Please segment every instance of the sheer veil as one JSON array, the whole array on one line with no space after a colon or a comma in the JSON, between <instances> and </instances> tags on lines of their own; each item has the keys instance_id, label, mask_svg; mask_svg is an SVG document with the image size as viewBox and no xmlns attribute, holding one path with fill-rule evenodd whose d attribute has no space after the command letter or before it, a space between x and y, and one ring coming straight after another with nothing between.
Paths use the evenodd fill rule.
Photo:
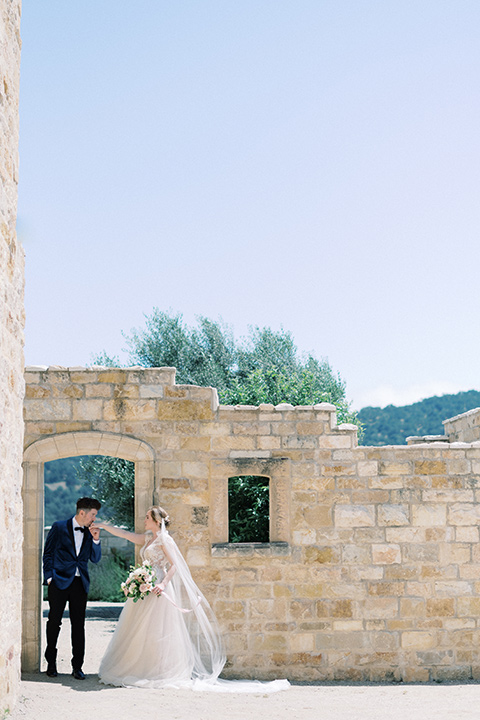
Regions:
<instances>
[{"instance_id":1,"label":"sheer veil","mask_svg":"<svg viewBox=\"0 0 480 720\"><path fill-rule=\"evenodd\" d=\"M168 532L162 518L162 525L157 537L172 559L176 571L169 583L164 594L182 611L186 627L191 640L194 657L194 663L192 679L196 681L215 682L223 668L226 658L219 626L214 614L208 602L194 581L187 564L176 543Z\"/></svg>"},{"instance_id":2,"label":"sheer veil","mask_svg":"<svg viewBox=\"0 0 480 720\"><path fill-rule=\"evenodd\" d=\"M166 529L162 518L161 530L157 533L160 543L166 548L176 567L176 571L163 594L184 613L183 617L190 637L194 653L194 665L192 674L193 690L238 693L270 693L286 689L291 684L285 679L280 679L269 682L250 680L227 680L219 678L226 661L220 629L216 618L207 600L194 581L187 564L175 542Z\"/></svg>"}]
</instances>

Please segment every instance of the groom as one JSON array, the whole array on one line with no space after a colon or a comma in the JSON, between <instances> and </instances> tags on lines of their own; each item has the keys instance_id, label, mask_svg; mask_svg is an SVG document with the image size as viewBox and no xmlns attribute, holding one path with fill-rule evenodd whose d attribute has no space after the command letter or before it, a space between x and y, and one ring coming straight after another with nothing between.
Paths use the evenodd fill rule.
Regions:
<instances>
[{"instance_id":1,"label":"groom","mask_svg":"<svg viewBox=\"0 0 480 720\"><path fill-rule=\"evenodd\" d=\"M71 626L72 652L72 676L77 679L86 679L82 669L85 647L85 614L89 585L88 560L96 563L101 559L100 529L91 527L102 504L96 499L85 497L77 501L75 517L66 520L53 523L45 543L43 558L44 584L48 585L48 598L50 609L47 622L47 644L45 655L47 662L47 677L57 677L56 659L57 655L57 641L65 607L68 600Z\"/></svg>"}]
</instances>

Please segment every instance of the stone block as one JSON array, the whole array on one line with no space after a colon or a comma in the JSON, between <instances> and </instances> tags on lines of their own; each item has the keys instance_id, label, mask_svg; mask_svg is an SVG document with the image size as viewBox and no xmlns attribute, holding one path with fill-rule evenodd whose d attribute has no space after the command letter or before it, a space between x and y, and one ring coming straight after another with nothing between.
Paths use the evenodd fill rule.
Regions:
<instances>
[{"instance_id":1,"label":"stone block","mask_svg":"<svg viewBox=\"0 0 480 720\"><path fill-rule=\"evenodd\" d=\"M343 599L339 600L333 600L328 603L328 608L327 615L334 618L352 618L353 614L353 601L349 599ZM317 615L319 609L317 607Z\"/></svg>"},{"instance_id":2,"label":"stone block","mask_svg":"<svg viewBox=\"0 0 480 720\"><path fill-rule=\"evenodd\" d=\"M407 667L402 670L402 678L404 682L411 683L427 683L430 679L430 672L428 668L416 667Z\"/></svg>"},{"instance_id":3,"label":"stone block","mask_svg":"<svg viewBox=\"0 0 480 720\"><path fill-rule=\"evenodd\" d=\"M386 527L385 534L386 540L390 543L415 543L424 542L426 539L426 530L421 527L413 527L407 526L405 527Z\"/></svg>"},{"instance_id":4,"label":"stone block","mask_svg":"<svg viewBox=\"0 0 480 720\"><path fill-rule=\"evenodd\" d=\"M445 543L449 543L454 541L455 535L455 529L452 527L432 527L430 528L426 528L425 533L425 538L427 542Z\"/></svg>"},{"instance_id":5,"label":"stone block","mask_svg":"<svg viewBox=\"0 0 480 720\"><path fill-rule=\"evenodd\" d=\"M316 542L316 531L312 529L302 529L300 530L294 530L292 534L293 544L296 545L314 545Z\"/></svg>"},{"instance_id":6,"label":"stone block","mask_svg":"<svg viewBox=\"0 0 480 720\"><path fill-rule=\"evenodd\" d=\"M457 597L457 613L459 617L467 616L471 617L480 618L480 597L470 597Z\"/></svg>"},{"instance_id":7,"label":"stone block","mask_svg":"<svg viewBox=\"0 0 480 720\"><path fill-rule=\"evenodd\" d=\"M78 399L84 397L84 386L70 383L66 384L58 385L52 385L52 393L54 397L63 398L68 397L74 399Z\"/></svg>"},{"instance_id":8,"label":"stone block","mask_svg":"<svg viewBox=\"0 0 480 720\"><path fill-rule=\"evenodd\" d=\"M317 436L323 434L325 430L325 424L322 422L298 422L296 425L296 432L298 436Z\"/></svg>"},{"instance_id":9,"label":"stone block","mask_svg":"<svg viewBox=\"0 0 480 720\"><path fill-rule=\"evenodd\" d=\"M96 382L99 383L124 384L127 380L127 374L125 370L119 369L114 369L112 370L102 370L97 372L97 377Z\"/></svg>"},{"instance_id":10,"label":"stone block","mask_svg":"<svg viewBox=\"0 0 480 720\"><path fill-rule=\"evenodd\" d=\"M469 489L463 490L450 489L446 488L444 489L426 489L422 490L422 498L424 502L443 502L447 503L470 502L474 502L474 491Z\"/></svg>"},{"instance_id":11,"label":"stone block","mask_svg":"<svg viewBox=\"0 0 480 720\"><path fill-rule=\"evenodd\" d=\"M232 599L246 600L253 598L269 599L271 594L271 585L256 583L255 584L241 585L235 585L232 589Z\"/></svg>"},{"instance_id":12,"label":"stone block","mask_svg":"<svg viewBox=\"0 0 480 720\"><path fill-rule=\"evenodd\" d=\"M35 385L27 384L25 388L25 399L35 399L39 398L42 399L46 398L51 397L52 393L52 388L49 386Z\"/></svg>"},{"instance_id":13,"label":"stone block","mask_svg":"<svg viewBox=\"0 0 480 720\"><path fill-rule=\"evenodd\" d=\"M400 598L400 616L404 618L420 618L425 617L425 599L419 598Z\"/></svg>"},{"instance_id":14,"label":"stone block","mask_svg":"<svg viewBox=\"0 0 480 720\"><path fill-rule=\"evenodd\" d=\"M396 565L386 566L384 569L384 576L385 580L415 580L418 576L419 570L418 566L409 566L404 563L401 565Z\"/></svg>"},{"instance_id":15,"label":"stone block","mask_svg":"<svg viewBox=\"0 0 480 720\"><path fill-rule=\"evenodd\" d=\"M112 397L113 393L113 386L108 384L89 383L89 384L84 386L85 388L85 396L87 399L92 398L104 398L108 399Z\"/></svg>"},{"instance_id":16,"label":"stone block","mask_svg":"<svg viewBox=\"0 0 480 720\"><path fill-rule=\"evenodd\" d=\"M434 564L436 565L422 565L420 572L420 580L438 579L443 580L454 579L458 577L458 566L454 564L450 565Z\"/></svg>"},{"instance_id":17,"label":"stone block","mask_svg":"<svg viewBox=\"0 0 480 720\"><path fill-rule=\"evenodd\" d=\"M306 547L305 554L305 562L307 565L312 564L336 563L340 562L341 552L339 547L326 546L322 547L314 546Z\"/></svg>"},{"instance_id":18,"label":"stone block","mask_svg":"<svg viewBox=\"0 0 480 720\"><path fill-rule=\"evenodd\" d=\"M284 634L275 634L261 634L250 636L248 639L250 649L254 652L265 653L267 652L286 651L287 647L287 639Z\"/></svg>"},{"instance_id":19,"label":"stone block","mask_svg":"<svg viewBox=\"0 0 480 720\"><path fill-rule=\"evenodd\" d=\"M394 544L372 544L372 560L374 564L386 564L401 563L401 550L400 545Z\"/></svg>"},{"instance_id":20,"label":"stone block","mask_svg":"<svg viewBox=\"0 0 480 720\"><path fill-rule=\"evenodd\" d=\"M404 591L404 583L400 582L381 582L368 582L368 591L369 595L376 596L399 596L403 595Z\"/></svg>"},{"instance_id":21,"label":"stone block","mask_svg":"<svg viewBox=\"0 0 480 720\"><path fill-rule=\"evenodd\" d=\"M375 509L373 505L368 506L342 505L336 505L334 511L335 525L338 527L373 527L375 524Z\"/></svg>"},{"instance_id":22,"label":"stone block","mask_svg":"<svg viewBox=\"0 0 480 720\"><path fill-rule=\"evenodd\" d=\"M210 554L207 548L201 547L191 547L187 549L186 556L187 561L190 567L205 567L209 565L210 559Z\"/></svg>"},{"instance_id":23,"label":"stone block","mask_svg":"<svg viewBox=\"0 0 480 720\"><path fill-rule=\"evenodd\" d=\"M456 503L448 506L448 522L450 525L461 526L478 526L480 523L480 505L471 503Z\"/></svg>"},{"instance_id":24,"label":"stone block","mask_svg":"<svg viewBox=\"0 0 480 720\"><path fill-rule=\"evenodd\" d=\"M460 566L459 570L460 578L470 580L480 580L480 564L471 564L470 563Z\"/></svg>"},{"instance_id":25,"label":"stone block","mask_svg":"<svg viewBox=\"0 0 480 720\"><path fill-rule=\"evenodd\" d=\"M409 524L409 509L407 505L402 505L387 504L383 505L379 505L377 510L378 524L382 526L401 526Z\"/></svg>"},{"instance_id":26,"label":"stone block","mask_svg":"<svg viewBox=\"0 0 480 720\"><path fill-rule=\"evenodd\" d=\"M167 490L188 490L190 487L190 481L186 478L165 478L161 477L160 480L160 490L164 489Z\"/></svg>"},{"instance_id":27,"label":"stone block","mask_svg":"<svg viewBox=\"0 0 480 720\"><path fill-rule=\"evenodd\" d=\"M214 611L217 617L220 621L237 620L244 620L246 616L245 611L245 603L240 601L232 601L218 600L214 602Z\"/></svg>"},{"instance_id":28,"label":"stone block","mask_svg":"<svg viewBox=\"0 0 480 720\"><path fill-rule=\"evenodd\" d=\"M368 481L369 487L374 489L377 488L393 490L394 489L403 489L404 487L405 481L404 477L396 475L392 476L387 475L383 476L380 475L376 477L370 477Z\"/></svg>"},{"instance_id":29,"label":"stone block","mask_svg":"<svg viewBox=\"0 0 480 720\"><path fill-rule=\"evenodd\" d=\"M121 398L114 398L116 399L104 401L103 416L105 420L114 421L135 421L154 420L156 417L156 410L155 401L151 400L144 400L138 401ZM90 405L90 412L96 412L98 416L98 410L94 411L94 405ZM84 401L92 403L100 403L103 401L97 400Z\"/></svg>"},{"instance_id":30,"label":"stone block","mask_svg":"<svg viewBox=\"0 0 480 720\"><path fill-rule=\"evenodd\" d=\"M377 619L394 618L398 616L399 602L397 598L369 597L364 600L362 616L367 619Z\"/></svg>"},{"instance_id":31,"label":"stone block","mask_svg":"<svg viewBox=\"0 0 480 720\"><path fill-rule=\"evenodd\" d=\"M357 472L360 477L365 477L376 476L378 473L378 461L359 461L357 464Z\"/></svg>"},{"instance_id":32,"label":"stone block","mask_svg":"<svg viewBox=\"0 0 480 720\"><path fill-rule=\"evenodd\" d=\"M417 544L414 543L404 546L404 557L407 562L420 562L425 563L427 562L438 563L439 561L440 550L437 544L431 543Z\"/></svg>"},{"instance_id":33,"label":"stone block","mask_svg":"<svg viewBox=\"0 0 480 720\"><path fill-rule=\"evenodd\" d=\"M25 419L27 421L31 420L38 421L64 421L72 419L72 401L69 399L53 399L46 403L40 399L34 400L26 400L24 405Z\"/></svg>"},{"instance_id":34,"label":"stone block","mask_svg":"<svg viewBox=\"0 0 480 720\"><path fill-rule=\"evenodd\" d=\"M459 580L454 580L450 581L439 581L435 582L434 588L436 596L454 597L472 595L472 590L471 583Z\"/></svg>"},{"instance_id":35,"label":"stone block","mask_svg":"<svg viewBox=\"0 0 480 720\"><path fill-rule=\"evenodd\" d=\"M454 598L431 598L426 600L426 617L452 617L455 613L454 602Z\"/></svg>"},{"instance_id":36,"label":"stone block","mask_svg":"<svg viewBox=\"0 0 480 720\"><path fill-rule=\"evenodd\" d=\"M372 647L376 652L385 653L390 653L396 651L399 646L399 638L397 633L383 632L373 632L370 636L370 640ZM395 663L395 656L392 661Z\"/></svg>"},{"instance_id":37,"label":"stone block","mask_svg":"<svg viewBox=\"0 0 480 720\"><path fill-rule=\"evenodd\" d=\"M447 514L447 509L445 505L432 503L427 505L426 503L421 505L412 505L412 524L418 526L424 526L428 527L437 526L442 526L446 524Z\"/></svg>"},{"instance_id":38,"label":"stone block","mask_svg":"<svg viewBox=\"0 0 480 720\"><path fill-rule=\"evenodd\" d=\"M198 402L186 399L168 400L158 400L157 419L164 421L180 421L185 420L189 421L196 420L208 420L213 419L213 412L210 403L206 402Z\"/></svg>"},{"instance_id":39,"label":"stone block","mask_svg":"<svg viewBox=\"0 0 480 720\"><path fill-rule=\"evenodd\" d=\"M401 633L401 647L406 650L427 650L436 647L437 641L435 632L431 631L407 631Z\"/></svg>"},{"instance_id":40,"label":"stone block","mask_svg":"<svg viewBox=\"0 0 480 720\"><path fill-rule=\"evenodd\" d=\"M290 634L289 641L290 651L295 653L302 652L310 652L314 651L315 647L315 636L310 633L300 633L298 634Z\"/></svg>"},{"instance_id":41,"label":"stone block","mask_svg":"<svg viewBox=\"0 0 480 720\"><path fill-rule=\"evenodd\" d=\"M363 630L363 620L333 620L333 630L336 632L357 632Z\"/></svg>"},{"instance_id":42,"label":"stone block","mask_svg":"<svg viewBox=\"0 0 480 720\"><path fill-rule=\"evenodd\" d=\"M445 475L447 471L446 461L436 460L421 460L419 461L415 461L414 466L414 470L415 474L422 475Z\"/></svg>"},{"instance_id":43,"label":"stone block","mask_svg":"<svg viewBox=\"0 0 480 720\"><path fill-rule=\"evenodd\" d=\"M181 474L183 477L187 477L191 479L207 479L209 475L208 466L206 463L198 462L181 462Z\"/></svg>"},{"instance_id":44,"label":"stone block","mask_svg":"<svg viewBox=\"0 0 480 720\"><path fill-rule=\"evenodd\" d=\"M450 475L466 475L470 474L472 470L470 461L465 459L447 459L447 473Z\"/></svg>"},{"instance_id":45,"label":"stone block","mask_svg":"<svg viewBox=\"0 0 480 720\"><path fill-rule=\"evenodd\" d=\"M479 536L479 531L478 527L468 526L457 526L455 530L455 538L457 542L478 543L480 539Z\"/></svg>"},{"instance_id":46,"label":"stone block","mask_svg":"<svg viewBox=\"0 0 480 720\"><path fill-rule=\"evenodd\" d=\"M450 564L455 564L462 565L471 561L471 548L470 544L450 543L442 543L440 547L440 561L443 566Z\"/></svg>"},{"instance_id":47,"label":"stone block","mask_svg":"<svg viewBox=\"0 0 480 720\"><path fill-rule=\"evenodd\" d=\"M313 527L327 527L332 525L331 507L327 505L311 505L310 507L306 507L303 514L307 523Z\"/></svg>"},{"instance_id":48,"label":"stone block","mask_svg":"<svg viewBox=\"0 0 480 720\"><path fill-rule=\"evenodd\" d=\"M366 565L370 563L370 552L368 546L358 545L345 545L342 549L342 563L347 564Z\"/></svg>"},{"instance_id":49,"label":"stone block","mask_svg":"<svg viewBox=\"0 0 480 720\"><path fill-rule=\"evenodd\" d=\"M271 436L266 435L264 436L258 436L257 439L258 449L263 450L279 450L281 447L281 437ZM255 443L255 438L247 438L250 440Z\"/></svg>"},{"instance_id":50,"label":"stone block","mask_svg":"<svg viewBox=\"0 0 480 720\"><path fill-rule=\"evenodd\" d=\"M402 476L411 474L411 465L409 462L387 461L382 461L378 463L378 474L381 475L398 476Z\"/></svg>"}]
</instances>

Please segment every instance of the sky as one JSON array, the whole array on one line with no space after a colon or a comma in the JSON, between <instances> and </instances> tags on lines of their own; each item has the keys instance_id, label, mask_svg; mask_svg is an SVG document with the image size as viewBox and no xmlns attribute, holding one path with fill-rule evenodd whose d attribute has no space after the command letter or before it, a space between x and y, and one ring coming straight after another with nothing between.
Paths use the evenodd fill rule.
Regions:
<instances>
[{"instance_id":1,"label":"sky","mask_svg":"<svg viewBox=\"0 0 480 720\"><path fill-rule=\"evenodd\" d=\"M299 351L325 358L347 383L347 396L357 410L366 405L407 404L432 395L480 388L479 366L480 152L480 2L474 0L112 0L23 0L20 117L20 166L18 232L26 253L26 365L85 366L102 350L127 362L123 333L142 326L153 308L181 313L189 325L200 315L228 323L239 340L254 326L291 330Z\"/></svg>"}]
</instances>

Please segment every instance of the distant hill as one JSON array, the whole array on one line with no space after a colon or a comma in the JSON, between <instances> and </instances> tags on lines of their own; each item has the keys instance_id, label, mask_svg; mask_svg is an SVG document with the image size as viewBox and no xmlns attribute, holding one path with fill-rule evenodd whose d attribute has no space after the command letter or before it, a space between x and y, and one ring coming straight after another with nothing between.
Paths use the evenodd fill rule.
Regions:
<instances>
[{"instance_id":1,"label":"distant hill","mask_svg":"<svg viewBox=\"0 0 480 720\"><path fill-rule=\"evenodd\" d=\"M390 405L384 408L376 407L366 407L361 409L358 414L359 419L364 425L364 434L361 445L376 445L405 444L405 437L419 435L436 435L444 433L442 421L480 406L480 391L470 391L431 397L410 405L398 406Z\"/></svg>"}]
</instances>

